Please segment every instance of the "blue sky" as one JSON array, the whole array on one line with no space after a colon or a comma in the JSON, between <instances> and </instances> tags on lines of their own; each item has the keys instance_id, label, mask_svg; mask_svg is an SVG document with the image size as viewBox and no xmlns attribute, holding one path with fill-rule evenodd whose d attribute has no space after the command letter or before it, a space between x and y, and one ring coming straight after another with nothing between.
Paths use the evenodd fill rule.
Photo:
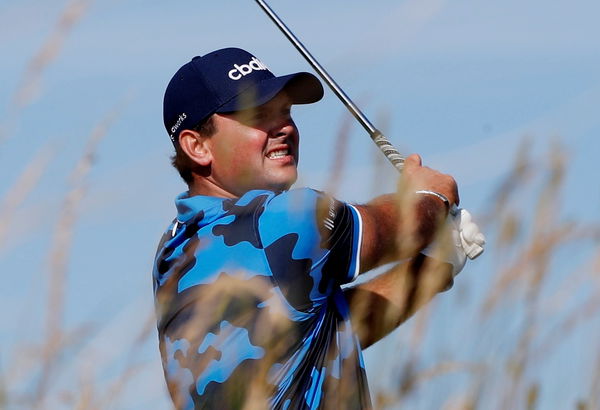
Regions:
<instances>
[{"instance_id":1,"label":"blue sky","mask_svg":"<svg viewBox=\"0 0 600 410\"><path fill-rule=\"evenodd\" d=\"M90 2L73 28L57 44L57 55L43 69L34 84L24 75L31 60L56 30L58 19L70 3L35 0L3 0L0 4L0 74L0 124L3 128L1 193L5 195L28 164L39 164L42 175L36 185L3 223L8 235L0 245L3 268L0 371L10 373L13 354L40 341L47 286L49 252L63 197L69 188L69 177L95 127L112 117L98 148L77 213L67 273L65 324L70 330L84 323L93 323L94 332L70 359L58 385L73 389L83 372L105 381L118 372L127 347L151 316L152 308L150 273L154 251L161 232L174 216L173 196L185 189L167 160L172 148L162 124L162 93L173 72L193 56L231 45L246 48L268 64L276 74L311 69L251 0L214 2L138 0ZM596 156L600 151L600 29L597 24L600 4L591 0L474 2L437 0L296 2L271 0L271 5L333 77L403 153L420 152L426 164L456 176L461 190L462 205L477 214L488 208L492 190L510 169L523 138L530 137L535 164L542 164L553 141L559 141L569 164L559 217L597 222L600 199ZM298 107L294 113L302 135L299 184L326 189L333 156L348 155L342 181L335 193L342 199L362 203L376 194L393 191L396 175L357 124L352 123L348 139L341 145L335 141L337 129L348 115L330 91L318 105ZM140 399L132 385L122 395L127 408L142 408L149 402L168 408L156 346L152 337L137 354L146 367L131 382L152 392ZM465 284L440 298L441 307L472 317L467 308L455 306L463 288L476 295L490 285L484 274L497 260L475 261L459 278ZM379 367L414 326L410 322L405 331L366 352L367 366ZM581 393L574 386L544 399L570 406ZM26 80L33 88L34 94L21 109L14 104L14 96ZM10 385L17 390L26 385L31 376L21 369ZM436 343L424 347L424 361L434 361ZM415 397L414 408L430 408L434 402ZM569 357L558 355L550 373ZM373 372L372 385L386 384ZM575 259L584 259L584 250L575 250ZM38 158L49 151L47 164ZM483 356L493 350L480 347ZM106 369L91 372L107 362Z\"/></svg>"}]
</instances>

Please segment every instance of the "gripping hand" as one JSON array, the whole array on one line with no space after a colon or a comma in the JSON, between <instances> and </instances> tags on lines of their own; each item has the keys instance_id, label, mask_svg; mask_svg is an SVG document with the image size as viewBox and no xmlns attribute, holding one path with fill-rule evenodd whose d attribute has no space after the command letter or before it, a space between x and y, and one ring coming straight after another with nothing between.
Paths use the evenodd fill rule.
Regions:
<instances>
[{"instance_id":1,"label":"gripping hand","mask_svg":"<svg viewBox=\"0 0 600 410\"><path fill-rule=\"evenodd\" d=\"M450 264L452 267L452 276L454 277L460 273L464 266L467 258L474 259L480 255L484 249L485 239L484 235L480 232L479 228L472 220L471 214L464 209L456 209L456 212L449 214L446 220L446 224L442 231L432 243L426 248L421 251L422 254L443 262Z\"/></svg>"},{"instance_id":2,"label":"gripping hand","mask_svg":"<svg viewBox=\"0 0 600 410\"><path fill-rule=\"evenodd\" d=\"M469 259L475 259L484 251L485 237L476 224L472 220L471 214L466 209L460 209L456 216L454 217L459 219L458 227L461 244L465 253Z\"/></svg>"}]
</instances>

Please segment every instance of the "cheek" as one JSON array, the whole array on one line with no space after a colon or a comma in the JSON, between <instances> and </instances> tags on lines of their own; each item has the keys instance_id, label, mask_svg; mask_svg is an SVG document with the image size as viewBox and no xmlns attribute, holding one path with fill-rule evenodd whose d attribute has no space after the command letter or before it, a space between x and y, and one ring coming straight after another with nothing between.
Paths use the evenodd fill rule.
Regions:
<instances>
[{"instance_id":1,"label":"cheek","mask_svg":"<svg viewBox=\"0 0 600 410\"><path fill-rule=\"evenodd\" d=\"M263 152L264 148L261 140L257 138L245 138L243 141L241 140L223 147L221 147L224 155L221 157L226 158L224 165L230 173L238 173L252 169L262 164L263 159Z\"/></svg>"},{"instance_id":2,"label":"cheek","mask_svg":"<svg viewBox=\"0 0 600 410\"><path fill-rule=\"evenodd\" d=\"M240 134L240 138L235 145L235 149L237 154L244 157L256 159L262 158L265 146L266 140L266 135L258 130L252 129L252 132L247 132L243 134Z\"/></svg>"}]
</instances>

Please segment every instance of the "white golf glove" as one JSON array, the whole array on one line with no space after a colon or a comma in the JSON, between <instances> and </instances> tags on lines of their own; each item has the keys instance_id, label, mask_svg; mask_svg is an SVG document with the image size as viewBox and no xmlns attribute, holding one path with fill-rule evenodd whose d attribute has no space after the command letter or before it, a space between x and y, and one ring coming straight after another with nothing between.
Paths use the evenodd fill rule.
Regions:
<instances>
[{"instance_id":1,"label":"white golf glove","mask_svg":"<svg viewBox=\"0 0 600 410\"><path fill-rule=\"evenodd\" d=\"M467 258L474 259L482 253L485 242L485 237L480 231L478 227L472 220L470 213L463 209L456 209L455 212L449 214L446 220L446 227L440 236L426 248L421 251L422 254L452 265L452 276L455 277L460 273L464 266Z\"/></svg>"},{"instance_id":2,"label":"white golf glove","mask_svg":"<svg viewBox=\"0 0 600 410\"><path fill-rule=\"evenodd\" d=\"M462 248L469 259L476 259L484 250L485 240L485 236L480 232L479 228L472 220L471 214L466 209L459 209L458 215L454 217L459 219L459 231Z\"/></svg>"}]
</instances>

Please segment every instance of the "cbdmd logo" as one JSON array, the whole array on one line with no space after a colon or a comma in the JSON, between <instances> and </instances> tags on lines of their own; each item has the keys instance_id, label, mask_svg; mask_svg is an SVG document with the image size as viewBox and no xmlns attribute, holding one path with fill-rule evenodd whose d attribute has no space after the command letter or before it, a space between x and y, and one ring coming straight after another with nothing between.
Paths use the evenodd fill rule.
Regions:
<instances>
[{"instance_id":1,"label":"cbdmd logo","mask_svg":"<svg viewBox=\"0 0 600 410\"><path fill-rule=\"evenodd\" d=\"M267 66L255 57L254 57L246 64L239 65L234 63L234 68L228 72L228 77L235 81L236 81L249 74L255 70L268 70Z\"/></svg>"}]
</instances>

